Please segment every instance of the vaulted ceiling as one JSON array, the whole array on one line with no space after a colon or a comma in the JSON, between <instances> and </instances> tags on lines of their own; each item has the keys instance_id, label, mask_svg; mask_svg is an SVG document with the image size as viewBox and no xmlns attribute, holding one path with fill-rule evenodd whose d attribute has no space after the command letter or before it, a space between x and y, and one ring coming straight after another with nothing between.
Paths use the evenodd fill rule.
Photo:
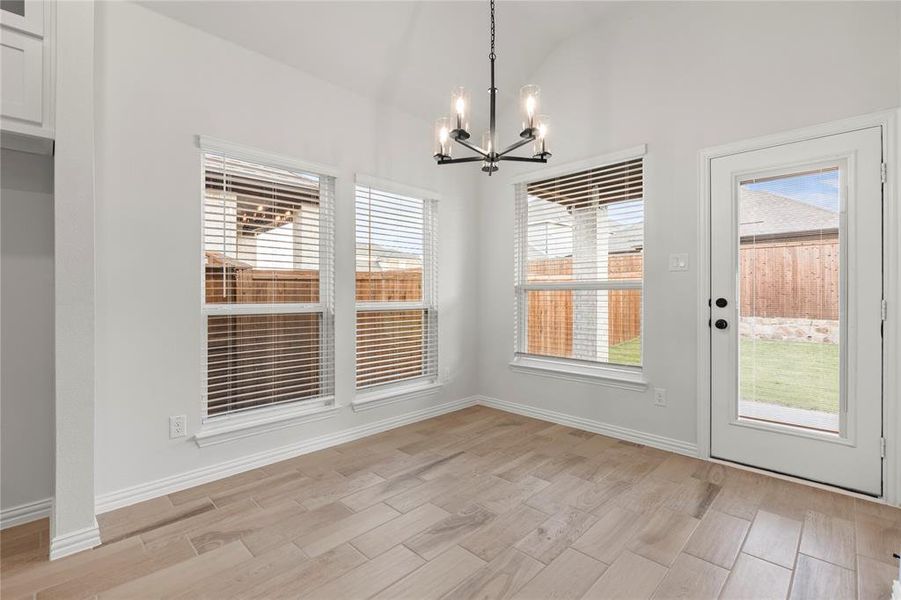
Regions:
<instances>
[{"instance_id":1,"label":"vaulted ceiling","mask_svg":"<svg viewBox=\"0 0 901 600\"><path fill-rule=\"evenodd\" d=\"M489 22L489 2L453 0L438 2L329 2L153 0L141 3L153 10L341 86L430 120L448 112L452 86L463 85L473 90L474 113L487 113ZM612 3L589 2L498 1L497 8L497 62L500 103L512 101L538 65L561 41L590 26L608 12Z\"/></svg>"}]
</instances>

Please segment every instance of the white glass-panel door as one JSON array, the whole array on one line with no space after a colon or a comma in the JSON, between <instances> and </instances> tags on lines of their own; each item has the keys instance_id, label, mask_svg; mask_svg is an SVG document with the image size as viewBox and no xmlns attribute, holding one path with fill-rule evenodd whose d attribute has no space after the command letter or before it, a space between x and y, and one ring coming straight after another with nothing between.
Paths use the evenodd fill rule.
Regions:
<instances>
[{"instance_id":1,"label":"white glass-panel door","mask_svg":"<svg viewBox=\"0 0 901 600\"><path fill-rule=\"evenodd\" d=\"M882 295L882 128L875 127L713 159L711 163L711 454L716 457L881 496L882 377L881 303Z\"/></svg>"}]
</instances>

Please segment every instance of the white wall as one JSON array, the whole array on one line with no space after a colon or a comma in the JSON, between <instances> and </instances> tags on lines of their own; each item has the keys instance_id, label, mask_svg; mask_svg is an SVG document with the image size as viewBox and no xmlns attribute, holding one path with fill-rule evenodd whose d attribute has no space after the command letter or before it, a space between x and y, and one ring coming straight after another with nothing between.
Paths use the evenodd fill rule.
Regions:
<instances>
[{"instance_id":1,"label":"white wall","mask_svg":"<svg viewBox=\"0 0 901 600\"><path fill-rule=\"evenodd\" d=\"M698 151L702 148L898 106L901 102L899 51L901 44L901 4L739 3L627 3L616 8L600 26L563 44L536 70L532 82L542 85L544 109L552 118L554 165L647 144L644 348L645 370L651 385L667 389L669 407L653 408L651 390L642 393L511 372L508 366L513 350L513 246L512 238L513 190L507 179L518 170L505 163L499 177L483 180L480 212L482 260L480 295L480 394L586 418L694 444L698 440L696 402L697 304L707 299L698 297L696 264ZM689 272L668 272L667 258L670 253L689 253ZM512 114L501 121L501 131L516 131Z\"/></svg>"},{"instance_id":2,"label":"white wall","mask_svg":"<svg viewBox=\"0 0 901 600\"><path fill-rule=\"evenodd\" d=\"M475 394L477 366L477 220L475 179L436 168L430 157L430 123L376 105L352 93L133 4L98 3L96 30L96 232L97 295L96 414L96 492L101 495L285 445L314 436ZM358 172L440 191L440 370L450 378L438 397L408 401L358 414L346 406L337 417L199 450L190 439L168 440L168 416L187 414L189 437L199 427L201 382L200 155L193 138L198 133L339 168L336 218L337 402L345 406L353 399L353 389L354 175Z\"/></svg>"},{"instance_id":3,"label":"white wall","mask_svg":"<svg viewBox=\"0 0 901 600\"><path fill-rule=\"evenodd\" d=\"M3 478L0 488L0 507L4 512L15 507L48 499L51 495L53 434L52 418L53 386L53 158L3 149L0 158L0 179L2 183L0 206L0 259L2 319L0 393L0 468Z\"/></svg>"}]
</instances>

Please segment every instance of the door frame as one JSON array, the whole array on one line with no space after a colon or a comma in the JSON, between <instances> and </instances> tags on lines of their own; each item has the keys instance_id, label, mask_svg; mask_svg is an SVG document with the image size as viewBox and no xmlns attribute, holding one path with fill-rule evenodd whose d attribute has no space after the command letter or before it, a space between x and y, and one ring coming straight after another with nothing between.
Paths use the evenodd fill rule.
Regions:
<instances>
[{"instance_id":1,"label":"door frame","mask_svg":"<svg viewBox=\"0 0 901 600\"><path fill-rule=\"evenodd\" d=\"M901 362L901 266L901 188L898 184L898 175L901 171L901 159L897 151L898 138L901 134L901 108L899 108L703 149L699 152L697 264L697 324L698 344L697 367L697 444L699 458L711 460L711 330L709 323L711 312L709 304L711 281L710 261L711 231L710 211L711 201L711 161L715 158L818 138L876 126L881 127L883 134L883 160L887 167L887 175L883 190L883 233L885 241L883 275L884 298L887 302L888 313L883 325L883 435L887 443L882 467L884 501L893 505L901 504L901 410L898 403L901 390L901 372L888 366Z\"/></svg>"}]
</instances>

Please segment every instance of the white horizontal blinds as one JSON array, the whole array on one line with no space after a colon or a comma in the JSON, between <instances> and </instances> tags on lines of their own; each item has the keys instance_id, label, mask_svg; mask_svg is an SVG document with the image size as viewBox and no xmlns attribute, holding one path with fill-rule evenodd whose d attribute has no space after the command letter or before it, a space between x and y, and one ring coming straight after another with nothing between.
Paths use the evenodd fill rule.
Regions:
<instances>
[{"instance_id":1,"label":"white horizontal blinds","mask_svg":"<svg viewBox=\"0 0 901 600\"><path fill-rule=\"evenodd\" d=\"M435 202L358 185L356 189L356 290L357 312L356 339L356 370L357 388L368 388L412 379L434 377L437 373L437 334L435 236Z\"/></svg>"},{"instance_id":2,"label":"white horizontal blinds","mask_svg":"<svg viewBox=\"0 0 901 600\"><path fill-rule=\"evenodd\" d=\"M517 351L521 353L636 366L640 365L644 209L643 192L643 159L638 158L516 186Z\"/></svg>"},{"instance_id":3,"label":"white horizontal blinds","mask_svg":"<svg viewBox=\"0 0 901 600\"><path fill-rule=\"evenodd\" d=\"M333 217L334 181L331 177L269 166L214 153L204 153L204 312L206 319L206 351L205 416L214 417L260 407L332 397L334 388L333 305Z\"/></svg>"},{"instance_id":4,"label":"white horizontal blinds","mask_svg":"<svg viewBox=\"0 0 901 600\"><path fill-rule=\"evenodd\" d=\"M329 219L320 219L320 176L298 173L212 154L205 154L204 247L207 267L218 267L222 274L217 278L212 276L207 280L206 302L230 304L306 303L318 301L318 275L320 267L320 236L331 234L331 230L323 230L323 223Z\"/></svg>"}]
</instances>

